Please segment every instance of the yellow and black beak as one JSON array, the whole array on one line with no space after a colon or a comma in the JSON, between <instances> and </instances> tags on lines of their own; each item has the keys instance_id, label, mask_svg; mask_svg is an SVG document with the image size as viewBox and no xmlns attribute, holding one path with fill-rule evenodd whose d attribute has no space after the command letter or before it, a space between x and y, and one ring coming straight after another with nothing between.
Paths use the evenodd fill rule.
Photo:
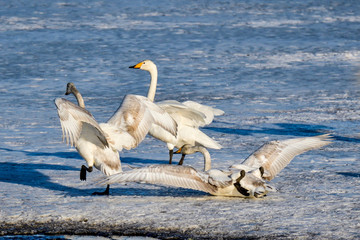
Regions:
<instances>
[{"instance_id":1,"label":"yellow and black beak","mask_svg":"<svg viewBox=\"0 0 360 240\"><path fill-rule=\"evenodd\" d=\"M143 62L141 62L133 66L129 66L129 68L131 68L140 69L143 64Z\"/></svg>"},{"instance_id":2,"label":"yellow and black beak","mask_svg":"<svg viewBox=\"0 0 360 240\"><path fill-rule=\"evenodd\" d=\"M175 150L174 154L181 154L182 148L183 147L179 148L176 152Z\"/></svg>"}]
</instances>

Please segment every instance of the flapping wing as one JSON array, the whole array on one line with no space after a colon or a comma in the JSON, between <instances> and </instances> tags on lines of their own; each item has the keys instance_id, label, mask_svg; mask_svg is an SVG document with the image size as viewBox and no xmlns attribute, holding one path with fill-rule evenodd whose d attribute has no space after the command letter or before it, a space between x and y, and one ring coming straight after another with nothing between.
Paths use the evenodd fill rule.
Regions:
<instances>
[{"instance_id":1,"label":"flapping wing","mask_svg":"<svg viewBox=\"0 0 360 240\"><path fill-rule=\"evenodd\" d=\"M166 185L197 190L212 193L216 191L217 187L208 183L208 175L201 173L197 172L194 168L188 166L170 165L151 165L146 167L138 168L132 170L109 176L104 180L100 183L107 184L130 182L137 182L155 184Z\"/></svg>"},{"instance_id":2,"label":"flapping wing","mask_svg":"<svg viewBox=\"0 0 360 240\"><path fill-rule=\"evenodd\" d=\"M154 123L169 132L174 136L178 135L177 134L177 128L178 126L175 120L163 109L156 104L151 101L147 98L142 96L137 96L142 99L143 103L147 106L151 113L154 119Z\"/></svg>"},{"instance_id":3,"label":"flapping wing","mask_svg":"<svg viewBox=\"0 0 360 240\"><path fill-rule=\"evenodd\" d=\"M135 147L144 139L154 120L152 116L145 106L136 96L132 95L126 95L118 109L114 114L106 123L112 127L112 131L108 132L112 139L115 139L115 145L118 145L122 147L115 147L118 149L123 147L128 148ZM129 143L129 139L122 141L124 133L129 135L133 138Z\"/></svg>"},{"instance_id":4,"label":"flapping wing","mask_svg":"<svg viewBox=\"0 0 360 240\"><path fill-rule=\"evenodd\" d=\"M319 148L328 144L331 143L330 135L327 134L318 136L290 139L282 141L272 141L265 144L256 151L245 160L242 164L248 166L252 168L258 168L262 166L267 174L264 178L269 181L273 179L283 168L287 166L294 157L300 154L313 149Z\"/></svg>"},{"instance_id":5,"label":"flapping wing","mask_svg":"<svg viewBox=\"0 0 360 240\"><path fill-rule=\"evenodd\" d=\"M157 102L156 104L168 113L177 122L187 126L194 127L202 127L206 125L205 121L206 117L203 113L185 105L177 101L173 100L169 100L165 101Z\"/></svg>"},{"instance_id":6,"label":"flapping wing","mask_svg":"<svg viewBox=\"0 0 360 240\"><path fill-rule=\"evenodd\" d=\"M89 140L101 147L109 147L108 143L106 139L106 134L102 130L97 122L91 114L86 109L82 108L67 100L62 98L56 98L55 102L60 120L63 136L63 140L66 139L66 143L72 146L76 146L76 144L81 134L86 132L86 136L88 136Z\"/></svg>"},{"instance_id":7,"label":"flapping wing","mask_svg":"<svg viewBox=\"0 0 360 240\"><path fill-rule=\"evenodd\" d=\"M115 147L119 150L123 148L130 149L135 147L145 138L153 123L156 123L173 134L176 135L177 126L175 121L167 114L153 103L146 97L134 95L127 95L114 115L108 120L107 124L110 125L105 129L110 129L110 131L106 131L114 142Z\"/></svg>"}]
</instances>

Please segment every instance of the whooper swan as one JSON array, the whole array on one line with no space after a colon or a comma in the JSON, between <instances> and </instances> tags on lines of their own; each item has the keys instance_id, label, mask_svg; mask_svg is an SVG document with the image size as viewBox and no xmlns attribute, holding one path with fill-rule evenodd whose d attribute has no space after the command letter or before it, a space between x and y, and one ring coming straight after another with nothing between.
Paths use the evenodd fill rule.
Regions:
<instances>
[{"instance_id":1,"label":"whooper swan","mask_svg":"<svg viewBox=\"0 0 360 240\"><path fill-rule=\"evenodd\" d=\"M101 182L107 184L129 182L139 182L144 183L168 185L177 187L186 188L202 191L215 195L224 196L257 198L265 196L270 191L277 191L264 180L271 180L286 166L287 166L294 157L309 150L319 148L330 143L330 136L326 134L318 136L291 139L280 141L272 141L265 144L243 161L241 165L233 165L231 170L227 171L212 169L205 172L198 171L189 166L169 165L152 165L145 167L135 169L110 176Z\"/></svg>"},{"instance_id":2,"label":"whooper swan","mask_svg":"<svg viewBox=\"0 0 360 240\"><path fill-rule=\"evenodd\" d=\"M88 166L82 165L80 176L80 180L86 180L86 171L91 172L94 166L104 174L108 176L118 173L122 171L119 153L123 148L128 149L135 148L146 136L152 124L156 123L160 126L173 134L176 134L177 123L162 109L145 97L134 95L128 95L124 97L123 101L118 109L109 120L105 123L98 124L90 112L86 110L83 98L73 83L68 83L66 95L73 93L76 98L79 106L63 98L56 98L55 102L60 120L63 134L63 138L67 143L76 148L79 153L85 160ZM109 184L104 192L100 192L93 193L100 195L109 195Z\"/></svg>"},{"instance_id":3,"label":"whooper swan","mask_svg":"<svg viewBox=\"0 0 360 240\"><path fill-rule=\"evenodd\" d=\"M198 129L201 127L210 124L213 120L214 116L222 115L224 113L222 110L214 108L191 101L187 101L182 103L174 100L166 100L168 101L157 102L156 104L169 113L178 124L178 131L176 137L170 135L163 131L158 126L154 126L150 129L149 134L154 137L166 143L169 150L169 162L171 165L174 147L179 148L186 144L201 146L214 149L219 149L223 147L214 140ZM149 71L151 79L147 97L152 101L154 101L156 90L158 73L156 65L150 60L146 60L128 68L142 69L141 70Z\"/></svg>"}]
</instances>

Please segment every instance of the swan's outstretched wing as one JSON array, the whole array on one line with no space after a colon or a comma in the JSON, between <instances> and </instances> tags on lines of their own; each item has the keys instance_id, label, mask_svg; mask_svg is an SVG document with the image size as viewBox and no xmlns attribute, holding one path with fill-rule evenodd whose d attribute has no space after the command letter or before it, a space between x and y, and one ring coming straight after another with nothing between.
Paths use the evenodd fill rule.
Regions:
<instances>
[{"instance_id":1,"label":"swan's outstretched wing","mask_svg":"<svg viewBox=\"0 0 360 240\"><path fill-rule=\"evenodd\" d=\"M83 134L87 139L100 147L109 147L106 137L107 136L102 130L97 122L91 114L86 109L82 108L67 100L62 98L56 98L55 102L60 120L63 134L63 141L66 137L66 142L72 146L76 146L76 144L81 134Z\"/></svg>"},{"instance_id":2,"label":"swan's outstretched wing","mask_svg":"<svg viewBox=\"0 0 360 240\"><path fill-rule=\"evenodd\" d=\"M157 102L156 104L163 109L177 122L187 126L194 127L202 127L206 125L205 118L206 120L206 116L201 112L185 105L175 100L167 100L165 101Z\"/></svg>"},{"instance_id":3,"label":"swan's outstretched wing","mask_svg":"<svg viewBox=\"0 0 360 240\"><path fill-rule=\"evenodd\" d=\"M130 149L135 147L144 139L153 123L156 123L173 134L176 135L177 126L175 121L163 110L157 106L148 99L146 97L134 95L126 95L119 108L103 127L105 131L109 134L114 146L119 150L123 148Z\"/></svg>"},{"instance_id":4,"label":"swan's outstretched wing","mask_svg":"<svg viewBox=\"0 0 360 240\"><path fill-rule=\"evenodd\" d=\"M206 192L211 193L215 193L217 189L217 186L209 183L209 175L205 173L198 172L193 168L188 166L172 165L150 165L150 166L139 168L113 175L109 176L104 180L100 183L108 184L130 182L140 182L145 183L166 185L197 190Z\"/></svg>"},{"instance_id":5,"label":"swan's outstretched wing","mask_svg":"<svg viewBox=\"0 0 360 240\"><path fill-rule=\"evenodd\" d=\"M287 166L294 157L300 154L313 149L319 148L328 144L332 142L329 134L324 134L326 135L322 135L311 137L307 137L284 140L285 141L273 141L266 143L256 151L247 158L242 164L252 168L259 168L262 166L268 174L264 175L264 179L271 181L283 168Z\"/></svg>"}]
</instances>

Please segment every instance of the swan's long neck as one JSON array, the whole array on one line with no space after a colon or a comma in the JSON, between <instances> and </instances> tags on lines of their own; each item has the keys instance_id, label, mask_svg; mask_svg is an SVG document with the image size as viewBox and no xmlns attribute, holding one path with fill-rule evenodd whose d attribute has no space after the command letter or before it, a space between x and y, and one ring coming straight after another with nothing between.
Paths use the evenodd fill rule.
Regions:
<instances>
[{"instance_id":1,"label":"swan's long neck","mask_svg":"<svg viewBox=\"0 0 360 240\"><path fill-rule=\"evenodd\" d=\"M211 169L211 158L209 153L206 148L201 148L200 152L203 154L204 158L204 171L207 171Z\"/></svg>"},{"instance_id":2,"label":"swan's long neck","mask_svg":"<svg viewBox=\"0 0 360 240\"><path fill-rule=\"evenodd\" d=\"M203 154L204 160L204 171L207 171L211 169L211 159L210 154L206 148L201 146L193 146L191 150L192 150L193 154L195 152L201 152Z\"/></svg>"},{"instance_id":3,"label":"swan's long neck","mask_svg":"<svg viewBox=\"0 0 360 240\"><path fill-rule=\"evenodd\" d=\"M79 106L83 108L85 108L85 104L82 96L78 90L77 89L73 89L72 92L74 95L77 101Z\"/></svg>"},{"instance_id":4,"label":"swan's long neck","mask_svg":"<svg viewBox=\"0 0 360 240\"><path fill-rule=\"evenodd\" d=\"M151 79L151 80L149 88L147 97L152 101L154 101L156 91L157 83L158 73L156 65L154 65L149 71Z\"/></svg>"}]
</instances>

